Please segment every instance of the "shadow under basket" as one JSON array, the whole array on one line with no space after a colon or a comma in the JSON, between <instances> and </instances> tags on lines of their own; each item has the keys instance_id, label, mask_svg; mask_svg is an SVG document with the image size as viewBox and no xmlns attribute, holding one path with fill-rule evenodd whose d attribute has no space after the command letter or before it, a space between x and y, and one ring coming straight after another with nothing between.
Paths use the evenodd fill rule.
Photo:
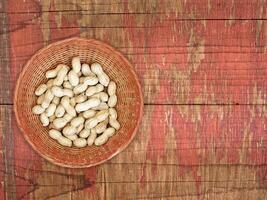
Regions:
<instances>
[{"instance_id":1,"label":"shadow under basket","mask_svg":"<svg viewBox=\"0 0 267 200\"><path fill-rule=\"evenodd\" d=\"M106 44L92 39L72 38L51 44L40 50L27 62L22 71L17 82L14 98L14 109L18 125L25 138L34 149L43 157L53 163L64 167L79 168L94 166L104 162L122 151L132 140L136 133L139 126L143 110L143 102L141 88L136 75L131 65L123 55L113 48ZM110 138L107 143L99 147L93 145L82 148L61 146L58 142L49 137L48 132L48 127L43 127L40 121L39 116L32 113L32 108L36 103L37 98L34 93L38 85L46 82L45 73L47 70L55 68L58 64L62 63L71 66L71 59L76 56L79 56L82 63L92 64L94 62L100 63L110 79L116 82L117 86L117 93L118 101L116 107L118 114L118 120L122 127L117 131L115 135Z\"/></svg>"}]
</instances>

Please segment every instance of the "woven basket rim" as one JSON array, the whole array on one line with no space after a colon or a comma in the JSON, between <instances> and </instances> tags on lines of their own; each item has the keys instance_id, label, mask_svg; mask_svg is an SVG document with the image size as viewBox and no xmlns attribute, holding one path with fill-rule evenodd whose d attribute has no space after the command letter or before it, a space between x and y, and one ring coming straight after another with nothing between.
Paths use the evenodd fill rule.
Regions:
<instances>
[{"instance_id":1,"label":"woven basket rim","mask_svg":"<svg viewBox=\"0 0 267 200\"><path fill-rule=\"evenodd\" d=\"M66 39L55 42L53 42L46 46L36 51L26 63L23 68L19 75L14 91L13 102L13 108L18 127L22 134L25 139L36 152L43 158L52 163L62 167L75 168L86 168L98 165L103 163L109 160L124 150L132 141L137 133L142 118L144 106L143 99L142 91L140 83L131 63L128 60L123 54L113 47L108 44L98 40L94 39L89 39L77 37L72 37L67 39ZM84 41L88 43L92 43L100 45L110 50L126 63L134 77L135 82L137 86L140 99L140 104L139 113L136 125L133 131L129 140L117 149L114 153L110 155L105 159L98 162L88 164L78 165L71 165L62 163L57 161L50 157L45 155L40 151L39 151L38 147L33 144L28 136L22 127L21 121L19 117L17 104L18 94L18 90L21 83L29 65L31 64L33 60L45 50L57 45L71 41Z\"/></svg>"}]
</instances>

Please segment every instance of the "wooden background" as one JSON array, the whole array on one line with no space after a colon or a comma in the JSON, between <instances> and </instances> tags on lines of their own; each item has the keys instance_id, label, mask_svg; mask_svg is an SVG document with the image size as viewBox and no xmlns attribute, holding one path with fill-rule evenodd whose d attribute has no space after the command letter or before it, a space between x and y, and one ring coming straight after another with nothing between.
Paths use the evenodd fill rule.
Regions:
<instances>
[{"instance_id":1,"label":"wooden background","mask_svg":"<svg viewBox=\"0 0 267 200\"><path fill-rule=\"evenodd\" d=\"M262 200L267 199L267 137L266 133L267 115L267 0L109 0L0 0L0 128L0 165L1 175L0 199L52 199L57 200L76 199L80 200L95 199L121 200L132 199L170 199L193 200L215 199L220 200ZM99 39L113 46L123 53L132 63L139 77L142 86L145 104L144 114L141 126L135 139L126 150L106 163L96 167L75 170L58 167L46 161L36 154L25 141L17 126L12 109L12 98L14 85L26 61L39 49L52 42L73 36Z\"/></svg>"}]
</instances>

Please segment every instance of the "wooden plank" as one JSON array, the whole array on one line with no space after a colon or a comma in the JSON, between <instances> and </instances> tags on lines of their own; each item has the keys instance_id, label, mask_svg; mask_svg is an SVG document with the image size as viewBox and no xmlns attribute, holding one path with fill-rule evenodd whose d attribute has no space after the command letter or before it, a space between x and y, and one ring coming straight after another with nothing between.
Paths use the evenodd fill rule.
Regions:
<instances>
[{"instance_id":1,"label":"wooden plank","mask_svg":"<svg viewBox=\"0 0 267 200\"><path fill-rule=\"evenodd\" d=\"M21 2L10 0L7 7L9 39L9 47L4 45L4 50L8 49L10 56L4 54L0 57L9 64L12 76L7 78L0 74L0 80L7 83L9 78L13 89L19 73L25 63L35 51L51 42L74 36L100 39L109 43L120 50L130 59L141 81L146 104L210 104L214 106L160 106L146 106L141 128L134 142L122 153L107 163L98 167L82 170L74 170L57 167L43 160L28 145L17 128L10 105L1 110L1 127L11 127L8 142L14 138L13 146L5 144L8 154L2 156L2 168L7 167L16 172L14 176L3 174L10 184L5 181L5 193L15 189L16 193L8 194L14 199L105 199L146 199L153 198L176 199L266 199L266 141L264 132L266 128L266 82L266 30L266 4L265 0L225 1L183 1L180 6L179 1L120 1L113 2L99 1L84 2L80 1L40 1L26 0ZM233 105L216 106L216 104L237 104L249 104L249 106ZM13 103L5 100L7 104ZM5 140L1 137L3 145Z\"/></svg>"},{"instance_id":2,"label":"wooden plank","mask_svg":"<svg viewBox=\"0 0 267 200\"><path fill-rule=\"evenodd\" d=\"M6 199L15 200L16 195L15 174L14 170L12 157L14 152L13 133L11 130L11 122L10 118L11 114L11 110L10 107L0 107L0 152L0 180L1 184L0 189L0 199ZM0 30L0 57L6 59L0 59L0 104L6 104L10 103L11 99L10 88L11 81L10 80L10 71L8 59L8 45L9 39L8 41L7 26L6 27L7 19L7 14L5 13L6 7L6 2L0 2L0 17L1 21Z\"/></svg>"},{"instance_id":3,"label":"wooden plank","mask_svg":"<svg viewBox=\"0 0 267 200\"><path fill-rule=\"evenodd\" d=\"M267 106L204 106L188 105L184 106L162 105L153 106L148 104L145 108L142 123L136 137L129 147L113 159L102 165L87 169L70 169L58 167L47 162L34 153L24 139L19 131L14 132L15 137L14 146L15 157L9 157L9 163L14 163L16 171L15 175L16 183L17 199L44 199L48 198L55 199L141 199L159 198L202 199L208 198L215 199L267 199L266 176L267 169L266 148L267 140L266 136ZM1 106L1 112L11 112L12 106ZM5 126L8 121L6 115L0 122ZM13 130L17 130L14 122ZM12 184L7 187L16 187Z\"/></svg>"},{"instance_id":4,"label":"wooden plank","mask_svg":"<svg viewBox=\"0 0 267 200\"><path fill-rule=\"evenodd\" d=\"M10 77L10 72L8 56L8 51L9 47L8 40L8 32L6 24L8 23L7 20L7 15L4 11L6 10L6 3L4 2L3 1L0 7L0 17L1 21L0 30L0 82L1 80L0 89L0 104L7 104L11 102L10 85L11 84Z\"/></svg>"},{"instance_id":5,"label":"wooden plank","mask_svg":"<svg viewBox=\"0 0 267 200\"><path fill-rule=\"evenodd\" d=\"M25 63L34 52L48 43L73 36L79 36L99 39L109 43L125 54L133 64L141 82L146 104L266 104L267 83L265 77L267 72L266 68L267 56L266 52L267 38L266 20L181 20L173 13L168 13L157 15L157 10L161 10L165 6L170 9L167 3L152 9L147 2L147 11L154 12L154 15L127 14L143 8L141 4L135 8L130 2L123 4L125 15L94 15L89 17L82 12L78 15L73 15L68 13L54 12L53 9L64 9L65 6L53 1L46 1L37 6L33 1L27 1L23 4L17 4L9 3L9 29L12 46L9 50L10 54L10 62L12 73L12 83L14 84L20 71ZM265 16L265 4L254 3L260 16ZM14 15L19 10L28 10L36 10L27 14ZM233 11L242 8L235 6L242 3L236 0ZM81 4L82 10L88 9L88 5ZM106 4L110 10L116 7ZM95 12L98 12L99 6L94 6ZM1 74L1 80L6 79L4 74ZM52 12L45 12L49 6ZM72 6L78 6L75 1ZM203 4L196 4L195 7L200 6ZM3 56L4 61L7 56ZM12 103L10 99L7 103Z\"/></svg>"},{"instance_id":6,"label":"wooden plank","mask_svg":"<svg viewBox=\"0 0 267 200\"><path fill-rule=\"evenodd\" d=\"M0 141L1 141L0 145L1 155L0 162L1 178L0 199L6 199L15 200L16 198L16 186L15 181L14 160L14 140L13 142L14 137L13 132L11 126L11 113L12 111L11 106L0 106ZM1 193L1 189L3 189L2 191Z\"/></svg>"},{"instance_id":7,"label":"wooden plank","mask_svg":"<svg viewBox=\"0 0 267 200\"><path fill-rule=\"evenodd\" d=\"M12 106L6 106L0 105L0 128L1 150L2 153L0 167L3 176L4 194L6 196L0 199L45 199L45 197L50 197L65 194L72 195L70 193L85 189L89 191L93 189L91 189L90 181L86 182L85 177L90 175L90 180L94 181L95 172L94 168L83 170L78 170L72 171L71 169L61 168L47 162L34 152L27 143L20 131L18 129L13 115L12 117ZM2 193L0 189L0 198Z\"/></svg>"},{"instance_id":8,"label":"wooden plank","mask_svg":"<svg viewBox=\"0 0 267 200\"><path fill-rule=\"evenodd\" d=\"M16 188L15 199L27 199L32 190L35 188L34 181L26 174L31 172L26 169L30 169L33 165L35 169L42 169L42 161L39 157L30 147L26 142L23 137L20 133L15 123L16 123L13 112L8 120L12 122L11 132L12 131L14 136L13 139L14 147L8 150L13 151L13 167L16 172L15 185ZM31 48L15 48L16 44L23 42L31 41L33 42L37 41L41 41L42 35L40 24L39 22L34 25L40 29L37 31L22 24L23 29L18 29L17 33L10 26L8 28L10 32L9 33L10 46L9 51L11 78L12 84L10 88L13 94L13 89L19 74L22 68L25 63L20 61L17 56L20 55L28 54L32 55L35 51L42 47L45 44L34 44L29 47ZM15 2L17 1L7 1L7 12L12 11L27 10L26 4ZM9 23L20 20L22 19L18 17L12 17L8 14L8 19ZM22 162L25 157L30 160L37 160L34 164L31 162ZM35 14L30 14L25 18L21 20L27 20L33 18ZM25 169L25 173L21 174L21 168ZM32 6L35 4L32 0ZM35 172L34 176L38 176Z\"/></svg>"},{"instance_id":9,"label":"wooden plank","mask_svg":"<svg viewBox=\"0 0 267 200\"><path fill-rule=\"evenodd\" d=\"M197 1L193 0L182 1L176 0L166 0L162 2L157 0L147 0L125 1L117 0L119 1L92 0L92 1L77 0L75 1L71 0L63 2L58 0L52 1L48 1L55 6L51 7L49 3L48 4L43 1L33 3L30 1L21 1L17 3L25 4L29 8L25 10L8 11L8 14L17 15L22 15L30 13L38 14L41 12L58 12L73 15L85 15L88 17L95 15L99 16L104 15L126 15L125 8L129 8L129 14L140 15L162 15L174 13L178 19L184 20L191 19L227 19L231 20L238 19L267 19L260 14L266 10L266 4L265 0L235 0L231 1L207 0L201 0Z\"/></svg>"},{"instance_id":10,"label":"wooden plank","mask_svg":"<svg viewBox=\"0 0 267 200\"><path fill-rule=\"evenodd\" d=\"M42 199L48 195L56 196L61 193L67 193L71 195L71 192L89 187L85 185L81 189L80 177L84 177L91 174L95 170L92 168L87 170L81 171L75 176L68 175L68 170L61 168L57 169L58 176L52 176L48 177L47 175L55 166L51 164L47 166L46 162L35 153L26 142L16 125L12 124L12 131L16 137L14 137L14 146L17 148L10 149L14 152L13 158L10 160L14 163L13 167L16 172L15 182L10 185L16 188L15 199L27 199L29 198L34 199L36 195ZM50 32L49 28L45 30L48 27L42 21L53 19L53 15L49 15L43 14L41 21L30 27L26 25L22 25L22 28L17 28L13 26L9 26L9 31L10 44L12 44L12 48L9 48L10 58L10 65L12 84L11 90L13 89L19 73L25 63L19 59L19 55L32 55L37 50L47 44L50 39L53 40L59 34L64 37L69 37L72 32L71 30L63 32L59 30ZM15 12L18 10L27 10L30 5L37 13L38 9L35 5L35 1L31 1L31 5L26 3L30 2L25 0L25 3L17 4L17 1L9 1L7 11L10 12ZM30 40L33 44L28 48L15 47L24 43ZM21 20L20 16L12 16L8 15L10 23ZM22 19L27 21L35 18L35 13L30 13L27 17ZM9 120L16 123L13 112ZM42 187L37 192L33 192L38 188L41 183ZM58 186L53 185L52 181L58 184ZM41 172L47 170L46 174ZM94 174L90 177L93 178ZM49 3L49 1L43 3ZM68 24L68 22L62 24ZM25 157L27 158L25 163ZM30 170L34 168L34 171ZM89 191L93 189L88 189Z\"/></svg>"}]
</instances>

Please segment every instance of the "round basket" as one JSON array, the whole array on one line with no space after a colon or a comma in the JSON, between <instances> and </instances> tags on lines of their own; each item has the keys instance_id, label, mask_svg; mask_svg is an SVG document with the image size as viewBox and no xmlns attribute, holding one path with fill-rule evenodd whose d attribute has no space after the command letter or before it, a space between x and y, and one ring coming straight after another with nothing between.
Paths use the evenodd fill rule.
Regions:
<instances>
[{"instance_id":1,"label":"round basket","mask_svg":"<svg viewBox=\"0 0 267 200\"><path fill-rule=\"evenodd\" d=\"M93 166L102 163L111 158L123 150L131 142L137 131L141 119L143 108L143 102L141 88L136 75L131 65L123 55L108 45L92 39L72 38L51 44L40 50L28 61L20 75L15 89L14 100L14 109L18 125L25 138L33 148L43 157L53 163L61 166L75 168L80 168ZM117 133L109 139L107 143L99 147L95 146L88 146L83 148L69 147L62 146L56 141L50 138L48 134L48 128L42 126L38 115L34 115L31 110L36 103L37 97L33 94L38 85L47 81L45 77L45 72L50 69L54 68L61 63L66 64L70 66L72 57L79 56L82 62L90 64L94 62L100 63L109 77L117 83L117 92L118 102L116 106L118 117L121 127Z\"/></svg>"}]
</instances>

